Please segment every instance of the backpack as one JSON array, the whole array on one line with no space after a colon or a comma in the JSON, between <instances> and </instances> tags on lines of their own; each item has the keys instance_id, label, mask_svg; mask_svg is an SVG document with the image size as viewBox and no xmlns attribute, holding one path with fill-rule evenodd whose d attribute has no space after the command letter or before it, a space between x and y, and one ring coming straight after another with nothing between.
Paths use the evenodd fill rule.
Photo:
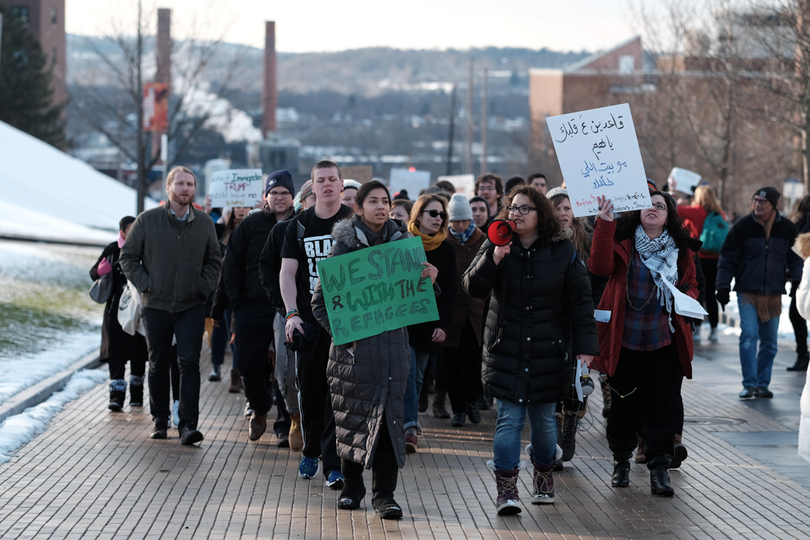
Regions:
<instances>
[{"instance_id":1,"label":"backpack","mask_svg":"<svg viewBox=\"0 0 810 540\"><path fill-rule=\"evenodd\" d=\"M728 224L720 213L712 212L706 218L704 222L702 231L699 238L703 245L701 249L709 252L716 253L720 252L730 229Z\"/></svg>"}]
</instances>

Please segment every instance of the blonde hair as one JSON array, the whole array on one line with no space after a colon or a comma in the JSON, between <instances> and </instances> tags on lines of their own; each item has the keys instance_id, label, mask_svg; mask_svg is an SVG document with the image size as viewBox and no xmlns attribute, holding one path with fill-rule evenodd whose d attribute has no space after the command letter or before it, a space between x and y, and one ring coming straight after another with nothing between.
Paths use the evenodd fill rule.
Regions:
<instances>
[{"instance_id":1,"label":"blonde hair","mask_svg":"<svg viewBox=\"0 0 810 540\"><path fill-rule=\"evenodd\" d=\"M185 173L189 174L194 178L195 188L197 184L197 178L191 169L183 166L176 166L168 173L166 181L166 187L170 186L174 182L175 176L179 173Z\"/></svg>"},{"instance_id":2,"label":"blonde hair","mask_svg":"<svg viewBox=\"0 0 810 540\"><path fill-rule=\"evenodd\" d=\"M708 213L716 212L722 214L724 213L714 191L709 185L701 185L696 188L694 194L694 204L703 208Z\"/></svg>"}]
</instances>

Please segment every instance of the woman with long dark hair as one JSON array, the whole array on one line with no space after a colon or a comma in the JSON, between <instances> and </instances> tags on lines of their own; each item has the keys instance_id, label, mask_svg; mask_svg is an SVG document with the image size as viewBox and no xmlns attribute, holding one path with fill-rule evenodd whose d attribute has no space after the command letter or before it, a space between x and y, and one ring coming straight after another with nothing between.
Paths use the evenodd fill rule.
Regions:
<instances>
[{"instance_id":1,"label":"woman with long dark hair","mask_svg":"<svg viewBox=\"0 0 810 540\"><path fill-rule=\"evenodd\" d=\"M592 273L610 277L598 309L612 312L608 323L598 323L600 352L592 366L609 376L614 397L607 423L607 439L614 458L613 487L629 486L630 459L637 442L637 426L641 425L652 494L671 497L674 493L667 470L674 455L674 440L677 429L673 405L676 401L681 377L691 378L693 347L690 321L675 312L675 295L664 281L695 300L699 294L693 255L700 245L683 226L674 200L657 190L651 193L652 208L629 213L617 223L614 219L612 202L601 196L589 264Z\"/></svg>"},{"instance_id":2,"label":"woman with long dark hair","mask_svg":"<svg viewBox=\"0 0 810 540\"><path fill-rule=\"evenodd\" d=\"M396 519L402 517L402 509L393 498L399 471L405 463L405 444L403 430L403 399L409 374L410 356L407 329L401 328L339 346L332 344L330 348L327 376L335 419L337 451L340 457L344 483L338 504L338 509L358 509L366 492L362 476L364 467L373 470L372 505L382 519ZM377 180L362 185L356 192L354 216L335 225L331 234L335 242L329 254L333 257L368 247L387 243L410 237L401 223L389 218L390 196L386 187ZM313 313L323 327L331 333L322 287L319 280L312 301ZM422 277L429 275L426 268Z\"/></svg>"},{"instance_id":3,"label":"woman with long dark hair","mask_svg":"<svg viewBox=\"0 0 810 540\"><path fill-rule=\"evenodd\" d=\"M557 431L555 421L555 405L565 397L571 384L573 363L569 351L588 363L598 351L590 285L586 269L570 240L563 235L555 210L548 199L531 186L519 185L510 192L498 218L514 220L515 227L511 242L504 246L496 246L490 241L486 241L463 276L462 284L466 292L477 299L491 296L485 320L482 376L486 392L498 400L498 415L494 440L494 460L488 464L494 471L498 491L496 506L499 515L520 513L517 483L519 471L521 434L527 415L531 426L530 445L527 450L534 467L532 504L552 504L555 500L553 473L556 457Z\"/></svg>"}]
</instances>

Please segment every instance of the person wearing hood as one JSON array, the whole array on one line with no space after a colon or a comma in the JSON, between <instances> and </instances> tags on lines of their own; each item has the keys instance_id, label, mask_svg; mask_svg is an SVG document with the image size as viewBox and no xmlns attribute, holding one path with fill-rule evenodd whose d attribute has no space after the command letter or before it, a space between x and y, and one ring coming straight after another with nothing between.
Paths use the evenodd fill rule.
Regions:
<instances>
[{"instance_id":1,"label":"person wearing hood","mask_svg":"<svg viewBox=\"0 0 810 540\"><path fill-rule=\"evenodd\" d=\"M549 200L532 186L520 185L508 194L498 218L512 220L515 225L511 240L507 245L497 246L487 239L463 276L462 285L470 296L482 299L491 296L485 320L482 376L486 392L497 399L498 411L493 448L495 458L487 464L494 470L497 487L496 510L502 515L520 513L518 486L521 435L527 415L530 423L530 444L526 449L534 466L532 504L551 504L555 502L553 471L557 457L556 405L569 391L574 361L569 352L589 364L598 349L591 290L587 272L572 243L562 233L556 213Z\"/></svg>"},{"instance_id":2,"label":"person wearing hood","mask_svg":"<svg viewBox=\"0 0 810 540\"><path fill-rule=\"evenodd\" d=\"M124 289L127 285L127 280L119 263L120 252L135 218L130 216L120 219L118 238L104 249L98 260L89 272L94 281L107 274L112 273L113 284L110 296L106 303L102 323L102 340L99 356L100 361L108 364L110 376L110 397L108 409L114 412L119 412L123 409L127 384L125 377L126 360L130 359L130 405L138 407L143 406L143 391L145 368L149 356L145 339L141 334L130 335L123 330L118 320L119 303Z\"/></svg>"},{"instance_id":3,"label":"person wearing hood","mask_svg":"<svg viewBox=\"0 0 810 540\"><path fill-rule=\"evenodd\" d=\"M399 471L405 464L405 444L402 426L404 409L403 402L409 372L410 358L407 328L400 328L342 345L330 344L327 376L336 427L336 440L344 481L338 504L338 509L351 510L359 508L366 491L362 476L364 468L372 469L372 504L378 516L384 519L402 518L402 509L394 499ZM332 231L333 245L327 257L336 257L350 252L411 237L400 222L388 218L391 205L388 189L380 181L371 181L358 188L354 209L356 213L353 217L336 223ZM324 329L331 334L322 286L319 279L312 301L313 314ZM430 273L426 266L422 278Z\"/></svg>"},{"instance_id":4,"label":"person wearing hood","mask_svg":"<svg viewBox=\"0 0 810 540\"><path fill-rule=\"evenodd\" d=\"M223 275L226 289L235 321L236 346L239 351L237 368L242 378L246 398L253 410L249 424L248 437L250 441L258 441L267 428L267 413L272 406L268 391L268 349L273 341L273 327L276 312L266 294L260 279L259 258L271 231L278 221L277 202L280 197L292 199L293 185L291 174L287 170L275 171L268 176L265 192L266 205L259 211L250 213L231 234L223 264ZM284 445L289 429L289 418L287 424L275 426L280 445Z\"/></svg>"}]
</instances>

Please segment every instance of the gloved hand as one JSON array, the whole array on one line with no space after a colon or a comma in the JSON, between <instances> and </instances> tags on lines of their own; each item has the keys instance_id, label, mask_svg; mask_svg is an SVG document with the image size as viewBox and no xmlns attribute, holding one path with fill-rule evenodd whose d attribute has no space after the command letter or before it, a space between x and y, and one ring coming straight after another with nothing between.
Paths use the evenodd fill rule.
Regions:
<instances>
[{"instance_id":1,"label":"gloved hand","mask_svg":"<svg viewBox=\"0 0 810 540\"><path fill-rule=\"evenodd\" d=\"M792 298L794 298L799 287L800 283L799 281L792 281L791 284L791 290L789 296Z\"/></svg>"},{"instance_id":2,"label":"gloved hand","mask_svg":"<svg viewBox=\"0 0 810 540\"><path fill-rule=\"evenodd\" d=\"M107 259L103 259L97 266L97 274L100 276L106 275L112 271L112 266Z\"/></svg>"},{"instance_id":3,"label":"gloved hand","mask_svg":"<svg viewBox=\"0 0 810 540\"><path fill-rule=\"evenodd\" d=\"M720 289L722 290L717 290L716 295L716 300L720 303L724 312L725 306L730 302L730 289Z\"/></svg>"}]
</instances>

